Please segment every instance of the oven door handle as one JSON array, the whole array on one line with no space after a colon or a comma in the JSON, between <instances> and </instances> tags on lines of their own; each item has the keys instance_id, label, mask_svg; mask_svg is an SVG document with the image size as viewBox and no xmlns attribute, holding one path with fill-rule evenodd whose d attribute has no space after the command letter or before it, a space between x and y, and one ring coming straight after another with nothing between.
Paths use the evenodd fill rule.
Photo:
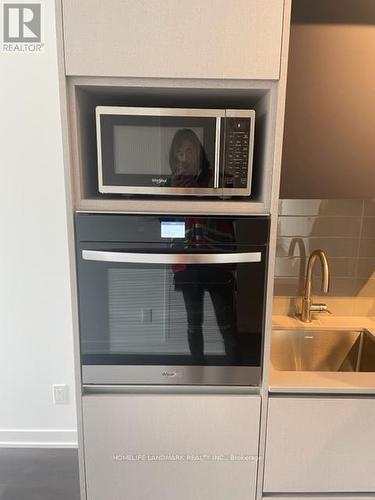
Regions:
<instances>
[{"instance_id":1,"label":"oven door handle","mask_svg":"<svg viewBox=\"0 0 375 500\"><path fill-rule=\"evenodd\" d=\"M220 152L221 130L221 118L217 116L216 121L215 146L215 152L214 173L214 189L218 189L219 187L220 162Z\"/></svg>"},{"instance_id":2,"label":"oven door handle","mask_svg":"<svg viewBox=\"0 0 375 500\"><path fill-rule=\"evenodd\" d=\"M218 264L262 262L262 252L251 252L198 254L175 253L175 254L168 253L164 254L158 253L120 252L90 250L82 250L82 256L83 260L106 262L131 263L154 264Z\"/></svg>"}]
</instances>

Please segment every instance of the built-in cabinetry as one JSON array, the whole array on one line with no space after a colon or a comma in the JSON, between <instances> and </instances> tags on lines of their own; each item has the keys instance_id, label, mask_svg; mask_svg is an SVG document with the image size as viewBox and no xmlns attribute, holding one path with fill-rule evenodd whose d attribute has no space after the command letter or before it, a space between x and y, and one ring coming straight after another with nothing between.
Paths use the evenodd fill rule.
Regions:
<instances>
[{"instance_id":1,"label":"built-in cabinetry","mask_svg":"<svg viewBox=\"0 0 375 500\"><path fill-rule=\"evenodd\" d=\"M263 214L270 211L274 162L275 130L277 111L277 98L278 86L276 82L268 81L241 81L233 82L215 81L147 80L69 77L70 127L72 180L76 208L82 210L99 210L171 213L239 213L244 214L259 213ZM214 108L255 109L255 129L253 170L251 196L243 196L228 198L223 201L219 196L209 198L195 197L187 198L179 197L177 205L175 199L169 197L99 194L98 177L95 110L97 106L122 106L196 108Z\"/></svg>"},{"instance_id":2,"label":"built-in cabinetry","mask_svg":"<svg viewBox=\"0 0 375 500\"><path fill-rule=\"evenodd\" d=\"M280 397L270 397L269 401L264 476L264 492L269 493L310 493L375 492L375 397L369 397L324 396L300 397Z\"/></svg>"},{"instance_id":3,"label":"built-in cabinetry","mask_svg":"<svg viewBox=\"0 0 375 500\"><path fill-rule=\"evenodd\" d=\"M119 499L136 500L150 498L169 500L213 499L218 500L241 500L255 498L260 409L260 397L256 395L194 394L168 394L116 393L109 394L91 394L83 397L84 438L87 490L87 500Z\"/></svg>"},{"instance_id":4,"label":"built-in cabinetry","mask_svg":"<svg viewBox=\"0 0 375 500\"><path fill-rule=\"evenodd\" d=\"M280 150L285 81L280 85L281 67L285 75L286 64L281 65L282 44L286 20L291 2L282 0L238 0L234 3L218 0L180 2L169 0L148 2L136 0L111 0L104 2L93 0L61 0L61 9L64 49L63 53L69 114L71 177L75 208L81 210L175 213L211 213L262 214L271 212L272 191L275 181L275 163L279 163L281 157L273 155ZM255 109L255 126L253 176L250 196L221 200L214 197L177 200L152 196L132 196L99 194L98 183L95 119L95 106L119 106L236 109Z\"/></svg>"},{"instance_id":5,"label":"built-in cabinetry","mask_svg":"<svg viewBox=\"0 0 375 500\"><path fill-rule=\"evenodd\" d=\"M99 0L63 0L63 13L66 75L75 75L129 77L186 78L278 79L280 70L281 44L284 0L238 0L231 2L220 0L179 2L175 0L123 0L108 0L104 2Z\"/></svg>"},{"instance_id":6,"label":"built-in cabinetry","mask_svg":"<svg viewBox=\"0 0 375 500\"><path fill-rule=\"evenodd\" d=\"M271 318L273 260L275 252L278 186L281 156L291 0L192 0L185 2L173 0L56 0L64 147L69 206L68 215L72 277L77 273L74 251L73 215L75 211L175 214L271 215L271 232L268 262L269 272L265 310L265 347L270 332ZM143 387L144 393L126 393L110 386L105 394L94 393L82 385L76 282L73 278L73 300L77 394L85 394L77 400L80 471L82 500L138 499L191 500L253 500L261 495L262 462L257 459L263 452L264 440L259 441L266 415L260 413L261 395L238 394L238 387L201 387L192 394L183 393L182 389L172 394L157 393L154 387ZM95 115L95 106L131 106L239 109L255 109L255 125L252 196L225 199L143 196L100 194L98 190ZM188 454L239 455L239 460L131 461L120 458L128 454ZM256 393L265 395L264 387L258 387ZM226 394L217 392L225 388Z\"/></svg>"}]
</instances>

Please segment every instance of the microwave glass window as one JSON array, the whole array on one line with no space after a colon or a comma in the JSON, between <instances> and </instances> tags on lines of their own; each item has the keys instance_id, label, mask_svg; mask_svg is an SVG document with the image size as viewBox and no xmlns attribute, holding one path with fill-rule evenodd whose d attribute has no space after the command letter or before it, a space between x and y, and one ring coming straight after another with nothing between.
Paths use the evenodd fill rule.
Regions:
<instances>
[{"instance_id":1,"label":"microwave glass window","mask_svg":"<svg viewBox=\"0 0 375 500\"><path fill-rule=\"evenodd\" d=\"M114 169L116 174L130 174L135 173L145 175L171 175L173 168L179 168L179 175L197 175L199 171L200 157L199 144L204 145L204 128L193 127L186 129L175 127L134 126L114 125Z\"/></svg>"},{"instance_id":2,"label":"microwave glass window","mask_svg":"<svg viewBox=\"0 0 375 500\"><path fill-rule=\"evenodd\" d=\"M104 114L100 116L101 144L101 171L103 185L112 186L144 187L161 188L212 188L214 184L215 164L216 117L209 117L108 115Z\"/></svg>"}]
</instances>

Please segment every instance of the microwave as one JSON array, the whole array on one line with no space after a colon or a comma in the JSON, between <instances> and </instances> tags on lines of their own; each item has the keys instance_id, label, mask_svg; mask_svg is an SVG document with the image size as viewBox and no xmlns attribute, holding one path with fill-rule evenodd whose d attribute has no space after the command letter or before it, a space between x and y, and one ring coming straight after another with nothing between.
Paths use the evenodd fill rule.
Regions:
<instances>
[{"instance_id":1,"label":"microwave","mask_svg":"<svg viewBox=\"0 0 375 500\"><path fill-rule=\"evenodd\" d=\"M251 191L254 139L255 111L235 109L198 109L96 106L97 151L98 159L98 187L100 193L136 195L230 196L249 196Z\"/></svg>"}]
</instances>

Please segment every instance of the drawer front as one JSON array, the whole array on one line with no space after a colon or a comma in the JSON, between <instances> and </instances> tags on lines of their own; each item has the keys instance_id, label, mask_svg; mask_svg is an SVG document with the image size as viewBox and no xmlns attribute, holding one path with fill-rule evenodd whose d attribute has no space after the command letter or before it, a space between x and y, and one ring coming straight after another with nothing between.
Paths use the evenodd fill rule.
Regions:
<instances>
[{"instance_id":1,"label":"drawer front","mask_svg":"<svg viewBox=\"0 0 375 500\"><path fill-rule=\"evenodd\" d=\"M85 462L88 500L148 500L152 498L167 500L195 500L199 499L232 500L249 500L255 498L255 489L257 465L260 400L259 396L227 395L189 395L109 394L105 395L86 395L83 400Z\"/></svg>"},{"instance_id":2,"label":"drawer front","mask_svg":"<svg viewBox=\"0 0 375 500\"><path fill-rule=\"evenodd\" d=\"M264 492L307 493L334 492L375 492L375 399L361 398L283 398L270 398L267 431L264 486Z\"/></svg>"}]
</instances>

